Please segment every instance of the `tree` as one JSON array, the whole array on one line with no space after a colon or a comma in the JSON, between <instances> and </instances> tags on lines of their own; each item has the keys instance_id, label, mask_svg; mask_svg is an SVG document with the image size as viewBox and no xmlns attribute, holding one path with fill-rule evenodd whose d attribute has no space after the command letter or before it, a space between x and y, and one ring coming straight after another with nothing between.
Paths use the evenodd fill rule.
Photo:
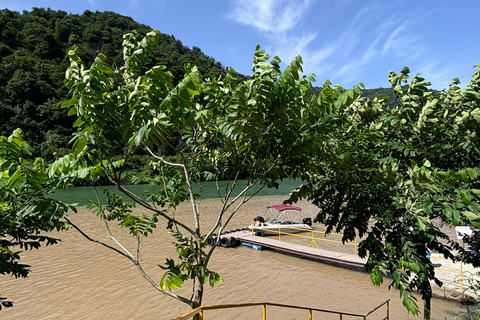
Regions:
<instances>
[{"instance_id":1,"label":"tree","mask_svg":"<svg viewBox=\"0 0 480 320\"><path fill-rule=\"evenodd\" d=\"M68 228L68 224L60 219L66 216L69 208L75 210L74 207L47 197L54 189L62 186L65 181L59 178L49 176L49 168L44 164L43 160L38 158L32 162L30 158L32 149L23 139L23 132L17 128L10 137L0 136L0 271L1 275L10 274L15 277L27 277L30 271L30 266L19 262L22 251L37 249L43 244L51 245L56 243L60 240L42 233L56 230L64 230ZM5 298L0 297L1 302L0 307L10 307L14 304Z\"/></svg>"},{"instance_id":2,"label":"tree","mask_svg":"<svg viewBox=\"0 0 480 320\"><path fill-rule=\"evenodd\" d=\"M424 317L430 319L431 280L441 287L442 283L435 277L434 267L426 255L427 251L435 251L452 260L463 259L479 266L479 259L461 248L440 229L442 224L458 225L469 221L478 227L480 220L480 194L478 177L480 90L480 70L476 70L466 89L460 89L456 78L448 90L435 96L428 89L429 83L416 74L406 86L410 71L405 67L399 75L392 71L389 75L395 97L400 102L394 108L386 107L383 99L364 99L358 90L345 91L340 87L331 88L327 82L317 98L324 111L318 120L320 126L328 126L329 130L326 137L317 145L311 161L316 165L302 176L306 183L292 195L290 202L303 198L311 199L321 210L315 220L328 225L328 231L343 232L343 241L353 241L357 235L364 238L359 245L359 256L368 259L365 267L375 285L383 283L383 276L388 273L393 277L390 286L400 290L404 306L415 315L420 311L412 294L417 289L425 302ZM351 102L346 104L337 103L346 92Z\"/></svg>"},{"instance_id":3,"label":"tree","mask_svg":"<svg viewBox=\"0 0 480 320\"><path fill-rule=\"evenodd\" d=\"M219 234L224 230L239 208L264 187L278 187L278 181L294 174L306 158L309 137L307 124L310 105L306 92L311 86L312 77L300 76L302 58L298 57L281 72L278 57L271 58L257 46L253 61L253 76L244 83L238 83L233 69L222 79L203 80L195 67L189 67L183 79L176 86L172 82L172 75L159 65L147 70L145 66L157 43L160 35L158 31L153 31L141 40L135 32L124 36L123 47L124 65L118 69L110 67L105 56L100 54L88 70L74 50L70 51L71 65L66 74L66 82L72 97L62 105L70 108L69 114L78 116L75 125L79 129L74 144L77 157L76 163L69 165L69 176L83 180L106 176L119 190L122 196L107 192L108 203L92 202L89 205L103 221L117 221L121 227L128 228L133 236L139 238L153 235L159 219L168 222L167 230L173 234L178 257L169 258L160 267L166 271L161 280L154 280L144 271L139 260L114 238L107 226L109 236L117 246L104 245L129 259L154 288L195 308L201 305L204 284L213 285L222 280L218 274L208 268L209 260L219 240L209 249L205 241L215 233ZM123 184L124 170L138 148L144 149L151 159L153 176L137 177L135 181L161 185L161 191L147 195L148 201L126 189ZM205 231L200 224L201 194L194 194L191 184L220 179L229 180L228 188L218 191L222 204L213 227ZM189 201L192 209L192 221L179 221L173 212L181 201ZM191 297L178 296L173 290L186 284L191 285ZM238 191L237 182L242 174L247 181L247 186ZM135 216L130 209L135 206L141 206L146 212ZM96 241L81 231L81 226L74 226L89 240ZM168 159L163 150L172 154ZM132 202L126 202L124 197L129 198ZM58 171L66 169L59 165Z\"/></svg>"}]
</instances>

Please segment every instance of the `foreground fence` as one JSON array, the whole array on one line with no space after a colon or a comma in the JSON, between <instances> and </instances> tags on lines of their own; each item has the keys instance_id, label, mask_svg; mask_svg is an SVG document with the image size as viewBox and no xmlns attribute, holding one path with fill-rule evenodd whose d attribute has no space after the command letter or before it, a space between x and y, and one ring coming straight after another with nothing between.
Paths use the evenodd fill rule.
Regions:
<instances>
[{"instance_id":1,"label":"foreground fence","mask_svg":"<svg viewBox=\"0 0 480 320\"><path fill-rule=\"evenodd\" d=\"M260 311L258 319L267 320L267 306L305 310L309 317L308 320L313 320L313 312L317 312L323 314L338 315L340 320L344 320L344 317L355 317L358 319L368 320L369 316L374 314L378 315L383 309L385 313L385 317L381 318L383 320L390 320L389 314L390 312L389 306L390 298L366 314L359 314L335 311L290 305L266 302L260 302L237 304L217 305L201 306L172 320L187 320L192 318L197 315L199 320L204 320L204 315L205 311L212 310L225 309L240 308L260 306L262 307L261 318L260 317ZM385 311L382 307L386 307Z\"/></svg>"}]
</instances>

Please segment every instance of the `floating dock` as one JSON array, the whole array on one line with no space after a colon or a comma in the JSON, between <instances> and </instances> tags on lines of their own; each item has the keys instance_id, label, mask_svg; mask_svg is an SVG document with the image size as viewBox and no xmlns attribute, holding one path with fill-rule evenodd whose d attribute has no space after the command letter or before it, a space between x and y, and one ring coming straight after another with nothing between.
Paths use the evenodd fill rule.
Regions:
<instances>
[{"instance_id":1,"label":"floating dock","mask_svg":"<svg viewBox=\"0 0 480 320\"><path fill-rule=\"evenodd\" d=\"M230 239L235 237L235 245L241 244L258 250L269 249L277 252L346 268L357 271L365 271L364 266L368 259L362 259L356 255L352 254L333 251L298 244L286 241L280 241L278 236L255 236L250 230L238 230L233 232L229 232L220 236L223 238ZM478 298L469 285L468 279L469 275L477 275L480 269L461 262L453 262L442 257L432 256L430 258L435 268L437 278L444 283L444 287L437 287L432 281L432 287L434 296L442 298L453 299L473 299L477 302ZM480 281L480 278L475 277L476 281Z\"/></svg>"},{"instance_id":2,"label":"floating dock","mask_svg":"<svg viewBox=\"0 0 480 320\"><path fill-rule=\"evenodd\" d=\"M257 249L268 249L298 257L309 259L333 265L347 268L359 271L364 271L364 264L366 263L366 259L362 259L356 255L331 251L288 242L275 239L275 237L267 237L256 236L250 231L244 230L242 231L238 231L223 235L223 237L234 237L241 242L241 244Z\"/></svg>"}]
</instances>

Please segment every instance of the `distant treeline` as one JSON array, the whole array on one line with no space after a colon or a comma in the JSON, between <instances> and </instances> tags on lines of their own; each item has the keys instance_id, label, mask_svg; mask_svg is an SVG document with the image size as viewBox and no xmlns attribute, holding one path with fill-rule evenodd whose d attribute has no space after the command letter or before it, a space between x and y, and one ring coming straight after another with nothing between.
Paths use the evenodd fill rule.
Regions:
<instances>
[{"instance_id":1,"label":"distant treeline","mask_svg":"<svg viewBox=\"0 0 480 320\"><path fill-rule=\"evenodd\" d=\"M6 9L0 11L0 135L10 135L15 128L20 128L24 131L26 140L31 144L34 150L34 156L39 156L49 161L56 155L64 155L70 151L68 144L74 132L73 123L76 119L67 116L67 110L59 108L68 93L63 83L64 75L69 63L66 53L74 45L78 46L77 53L88 66L100 52L108 56L112 65L122 65L122 36L136 29L141 35L151 31L150 27L136 22L131 18L111 12L92 12L87 10L81 15L41 8L34 8L29 12L20 13ZM197 47L189 48L173 36L162 34L158 47L146 68L156 65L164 65L172 73L174 84L183 78L186 64L196 65L204 77L218 77L226 74L227 68L213 58L205 54ZM392 96L392 88L364 89L364 95L370 98L388 96ZM138 168L131 168L137 170L145 170L141 155L138 155ZM389 104L396 104L395 99L389 99ZM243 80L248 77L238 74L239 79Z\"/></svg>"},{"instance_id":2,"label":"distant treeline","mask_svg":"<svg viewBox=\"0 0 480 320\"><path fill-rule=\"evenodd\" d=\"M377 88L375 89L363 89L362 92L362 96L365 96L364 97L372 100L376 97L378 98L382 98L387 97L386 101L384 105L385 106L391 108L398 104L400 102L394 96L393 88ZM318 95L318 94L321 90L321 87L315 87L310 90L310 93Z\"/></svg>"}]
</instances>

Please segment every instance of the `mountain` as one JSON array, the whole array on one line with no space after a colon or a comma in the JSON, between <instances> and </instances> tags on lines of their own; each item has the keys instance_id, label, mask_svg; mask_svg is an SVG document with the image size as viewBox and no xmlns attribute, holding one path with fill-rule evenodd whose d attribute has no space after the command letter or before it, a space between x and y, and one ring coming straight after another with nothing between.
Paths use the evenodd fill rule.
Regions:
<instances>
[{"instance_id":1,"label":"mountain","mask_svg":"<svg viewBox=\"0 0 480 320\"><path fill-rule=\"evenodd\" d=\"M53 158L53 153L64 154L69 150L68 144L73 132L73 117L67 117L67 110L59 108L68 92L63 84L64 75L69 63L66 53L74 45L78 46L77 53L85 63L91 63L100 52L109 57L112 65L122 65L122 36L136 29L141 35L151 31L150 27L136 22L131 18L111 12L92 12L87 10L81 15L41 8L34 8L29 12L20 13L6 9L0 11L0 135L10 135L15 128L20 128L24 131L26 140L34 147L34 156L40 156L49 160ZM155 52L147 68L157 65L165 65L173 75L174 83L178 82L185 73L184 67L189 63L196 66L205 77L218 77L225 74L227 69L219 62L203 53L199 47L188 48L172 35L161 34L160 40Z\"/></svg>"}]
</instances>

